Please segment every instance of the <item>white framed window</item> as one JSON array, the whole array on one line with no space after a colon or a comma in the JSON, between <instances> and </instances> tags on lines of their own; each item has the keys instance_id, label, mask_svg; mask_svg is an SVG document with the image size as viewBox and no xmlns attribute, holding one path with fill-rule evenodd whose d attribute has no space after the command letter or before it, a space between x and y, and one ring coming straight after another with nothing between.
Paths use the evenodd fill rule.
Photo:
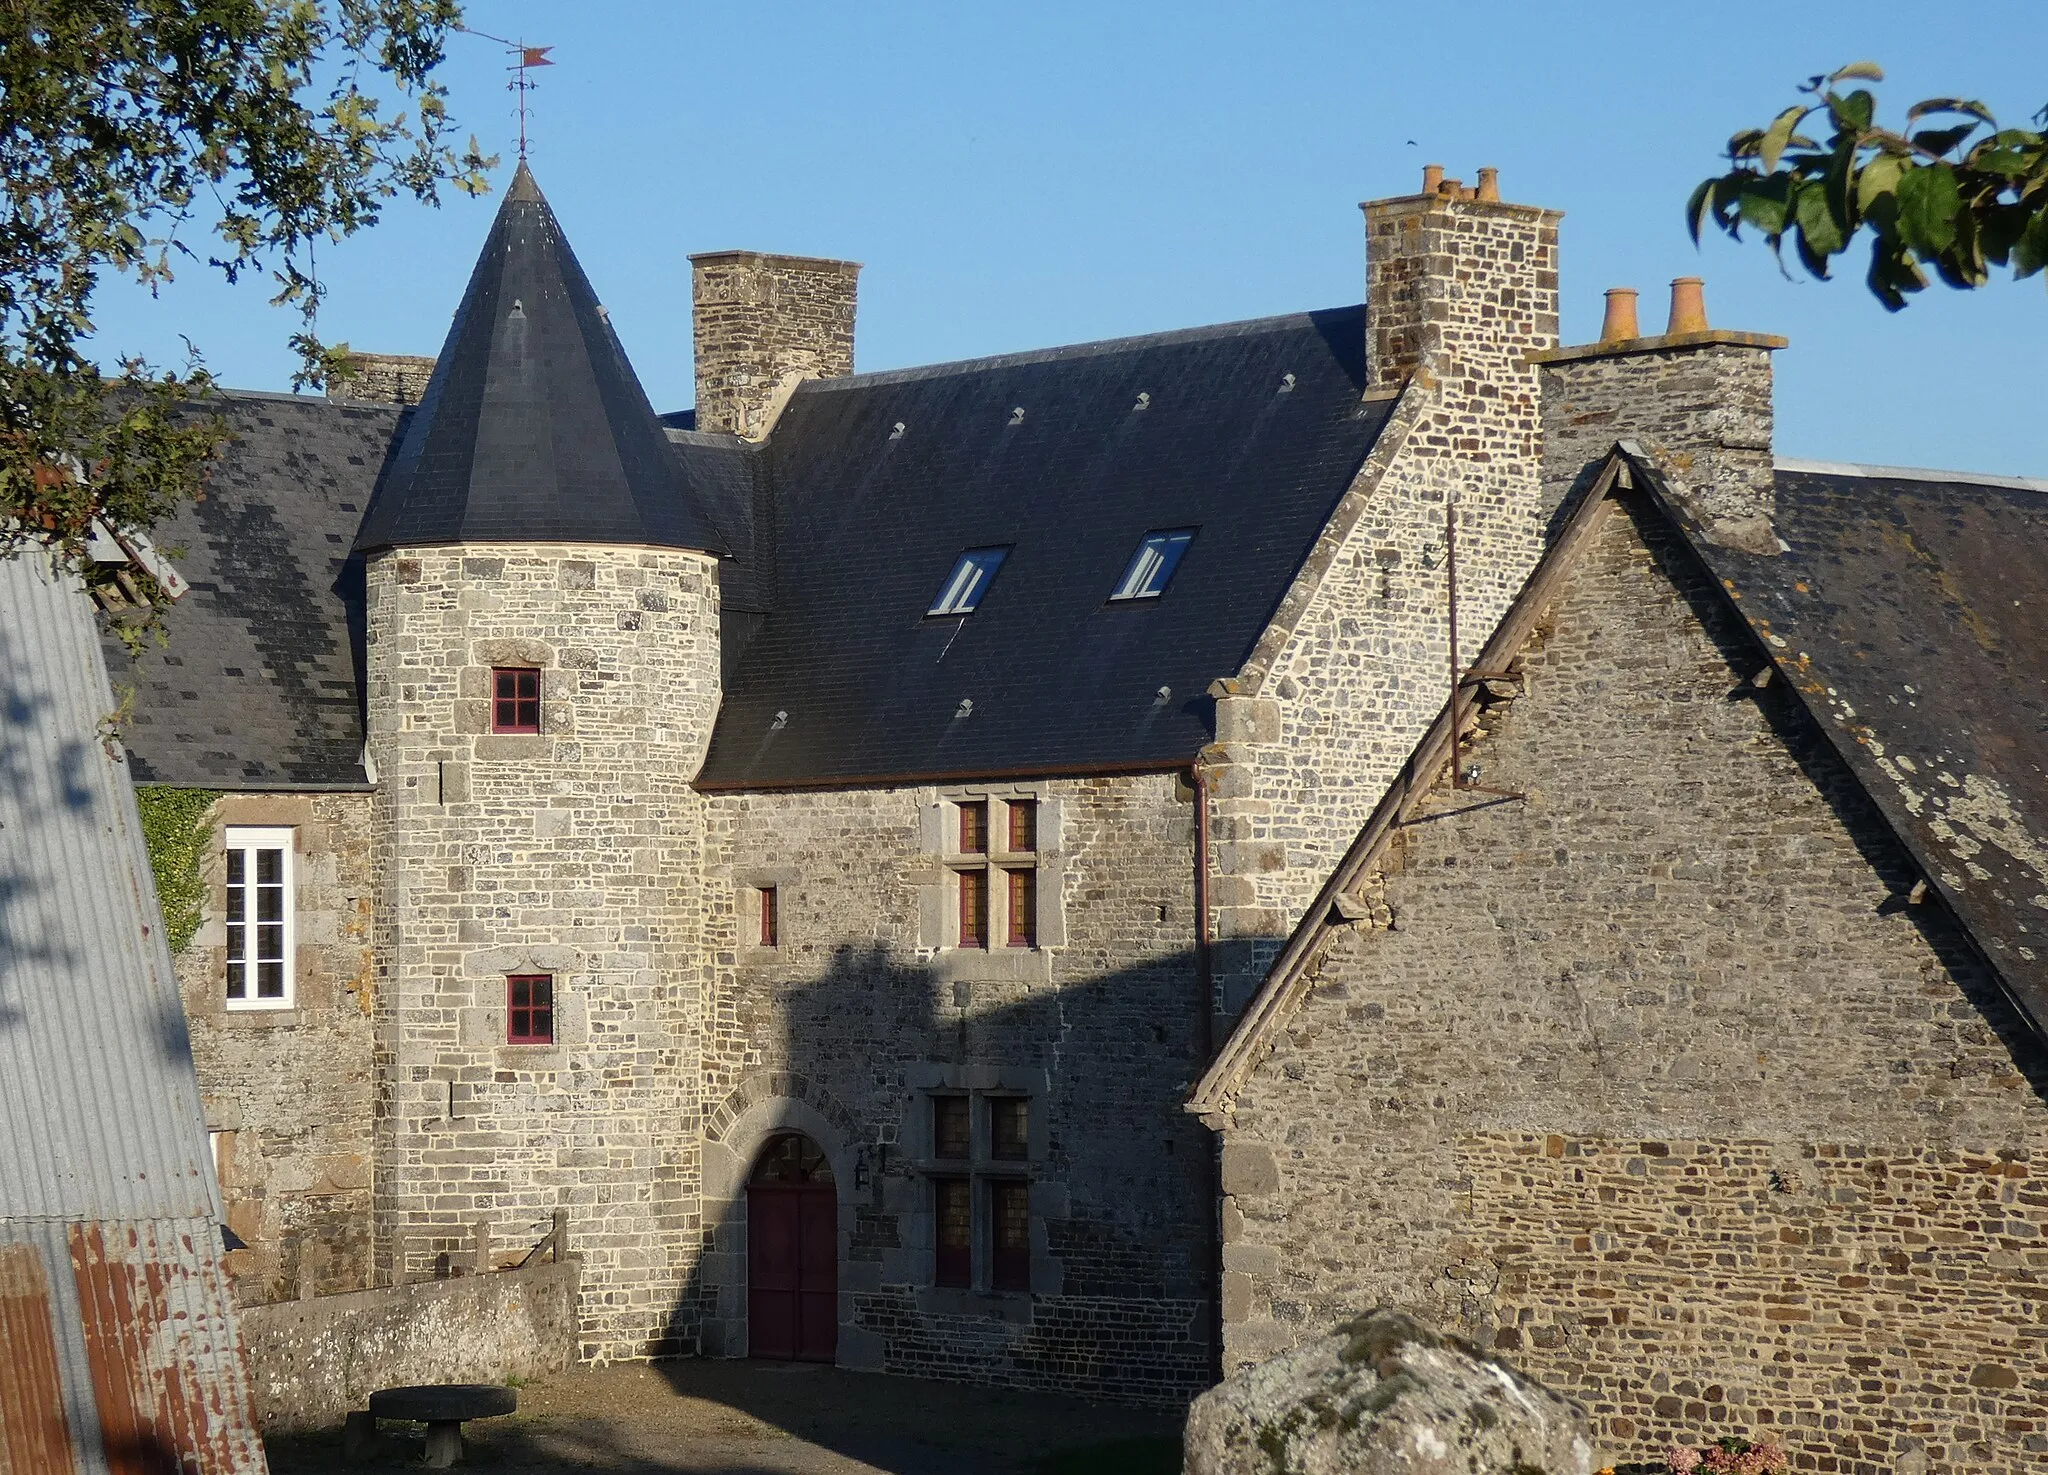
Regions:
<instances>
[{"instance_id":1,"label":"white framed window","mask_svg":"<svg viewBox=\"0 0 2048 1475\"><path fill-rule=\"evenodd\" d=\"M225 910L225 998L229 1010L281 1009L293 1007L295 939L295 832L291 827L228 827L225 833L226 883Z\"/></svg>"},{"instance_id":2,"label":"white framed window","mask_svg":"<svg viewBox=\"0 0 2048 1475\"><path fill-rule=\"evenodd\" d=\"M964 615L974 612L1007 556L1008 547L988 547L968 550L961 555L927 612L929 616Z\"/></svg>"},{"instance_id":3,"label":"white framed window","mask_svg":"<svg viewBox=\"0 0 2048 1475\"><path fill-rule=\"evenodd\" d=\"M1146 534L1121 580L1110 596L1111 601L1122 601L1157 598L1163 594L1195 534L1195 528L1154 530Z\"/></svg>"}]
</instances>

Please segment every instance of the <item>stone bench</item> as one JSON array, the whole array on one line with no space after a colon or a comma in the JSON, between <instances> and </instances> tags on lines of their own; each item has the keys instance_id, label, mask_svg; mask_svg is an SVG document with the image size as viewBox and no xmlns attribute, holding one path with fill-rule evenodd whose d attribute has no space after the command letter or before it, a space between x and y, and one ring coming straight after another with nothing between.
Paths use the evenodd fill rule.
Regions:
<instances>
[{"instance_id":1,"label":"stone bench","mask_svg":"<svg viewBox=\"0 0 2048 1475\"><path fill-rule=\"evenodd\" d=\"M425 1464L430 1468L445 1469L460 1461L463 1455L462 1424L473 1419L507 1415L517 1410L516 1390L498 1385L430 1385L384 1389L370 1395L368 1416L350 1415L351 1426L363 1418L370 1427L362 1432L372 1434L377 1419L411 1420L426 1423Z\"/></svg>"}]
</instances>

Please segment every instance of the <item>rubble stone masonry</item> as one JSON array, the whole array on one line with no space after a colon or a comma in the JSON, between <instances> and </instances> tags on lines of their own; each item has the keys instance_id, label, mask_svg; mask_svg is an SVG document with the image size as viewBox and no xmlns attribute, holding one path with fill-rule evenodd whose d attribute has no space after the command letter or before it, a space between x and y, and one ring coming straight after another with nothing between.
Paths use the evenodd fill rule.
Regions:
<instances>
[{"instance_id":1,"label":"rubble stone masonry","mask_svg":"<svg viewBox=\"0 0 2048 1475\"><path fill-rule=\"evenodd\" d=\"M231 793L216 803L206 821L212 838L201 868L206 890L201 927L175 961L230 1227L247 1245L225 1261L241 1305L358 1290L370 1285L371 1108L372 1092L371 846L369 793ZM295 830L296 932L293 1008L230 1011L226 1008L224 828L230 825L281 826Z\"/></svg>"},{"instance_id":2,"label":"rubble stone masonry","mask_svg":"<svg viewBox=\"0 0 2048 1475\"><path fill-rule=\"evenodd\" d=\"M1226 1367L1273 1353L1362 1306L1395 1302L1478 1338L1586 1405L1615 1457L1644 1459L1669 1440L1763 1433L1786 1443L1799 1469L2014 1475L2048 1459L2048 1197L2037 1181L2048 1156L2043 1057L1945 912L1909 901L1916 869L1822 736L1783 688L1748 684L1762 660L1691 553L1650 509L1614 510L1527 652L1526 689L1471 752L1518 801L1445 791L1404 831L1383 882L1392 925L1341 933L1320 963L1313 990L1236 1102L1222 1160Z\"/></svg>"},{"instance_id":3,"label":"rubble stone masonry","mask_svg":"<svg viewBox=\"0 0 2048 1475\"><path fill-rule=\"evenodd\" d=\"M715 714L719 665L716 570L710 556L682 551L582 546L472 545L390 551L371 559L368 572L368 714L377 778L376 1232L383 1279L427 1274L438 1255L469 1256L478 1224L514 1260L538 1239L555 1209L569 1212L570 1251L581 1256L584 1353L598 1359L683 1349L688 1337L674 1326L697 1227L697 1016L711 968L699 949L704 800L691 789ZM542 732L530 736L491 732L491 669L508 665L541 671ZM507 975L553 975L554 1043L507 1043Z\"/></svg>"},{"instance_id":4,"label":"rubble stone masonry","mask_svg":"<svg viewBox=\"0 0 2048 1475\"><path fill-rule=\"evenodd\" d=\"M796 382L806 378L846 376L853 372L858 263L745 251L703 253L692 257L697 429L758 438L765 435Z\"/></svg>"},{"instance_id":5,"label":"rubble stone masonry","mask_svg":"<svg viewBox=\"0 0 2048 1475\"><path fill-rule=\"evenodd\" d=\"M1462 660L1469 663L1543 551L1545 520L1539 465L1544 440L1534 356L1557 344L1557 213L1528 206L1423 195L1366 204L1370 393L1401 395L1389 425L1245 668L1219 687L1215 822L1219 1006L1232 1018L1450 690L1446 503L1456 499Z\"/></svg>"},{"instance_id":6,"label":"rubble stone masonry","mask_svg":"<svg viewBox=\"0 0 2048 1475\"><path fill-rule=\"evenodd\" d=\"M1178 1107L1201 1058L1203 1011L1194 948L1192 792L1173 775L713 796L710 861L714 919L706 950L726 959L705 1023L705 1252L699 1277L709 1353L746 1352L746 1177L771 1133L792 1127L813 1136L832 1163L840 1194L840 1365L1169 1402L1206 1386L1212 1361L1211 1173L1206 1136ZM971 1289L936 1286L932 1176L957 1170L933 1160L931 1094L965 1091L1026 1097L1031 1125L1030 1159L1009 1169L1030 1182L1030 1291L998 1291L981 1268ZM958 947L956 858L948 859L960 801L990 803L1000 851L1002 805L1015 798L1037 803L1037 850L998 861L1038 875L1037 947ZM779 943L762 947L754 898L765 885L778 889Z\"/></svg>"}]
</instances>

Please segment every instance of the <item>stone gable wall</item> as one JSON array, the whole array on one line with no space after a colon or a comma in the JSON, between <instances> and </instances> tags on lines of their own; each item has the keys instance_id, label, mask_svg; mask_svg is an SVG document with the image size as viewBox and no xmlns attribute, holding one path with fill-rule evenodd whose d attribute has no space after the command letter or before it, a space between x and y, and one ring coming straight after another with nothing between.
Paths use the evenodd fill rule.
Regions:
<instances>
[{"instance_id":1,"label":"stone gable wall","mask_svg":"<svg viewBox=\"0 0 2048 1475\"><path fill-rule=\"evenodd\" d=\"M205 821L211 840L200 867L206 890L201 926L175 961L209 1133L213 1134L228 1225L249 1247L228 1253L226 1264L238 1303L246 1305L357 1290L370 1285L370 1214L373 984L370 951L371 864L369 793L237 793L218 800ZM295 830L296 940L294 1008L229 1012L225 1005L225 826L290 826Z\"/></svg>"},{"instance_id":2,"label":"stone gable wall","mask_svg":"<svg viewBox=\"0 0 2048 1475\"><path fill-rule=\"evenodd\" d=\"M1760 661L1704 573L1652 512L1613 511L1527 655L1526 689L1474 749L1489 782L1527 792L1522 803L1447 793L1405 830L1383 884L1392 928L1343 933L1320 964L1313 992L1238 1100L1223 1152L1226 1367L1268 1354L1376 1301L1399 1303L1504 1350L1536 1377L1584 1401L1615 1456L1644 1459L1669 1440L1763 1431L1786 1441L1804 1469L2017 1473L2048 1453L2048 1386L2040 1379L2048 1201L2034 1183L2048 1146L2042 1058L1945 912L1905 901L1917 871L1820 735L1783 690L1747 684Z\"/></svg>"},{"instance_id":3,"label":"stone gable wall","mask_svg":"<svg viewBox=\"0 0 2048 1475\"><path fill-rule=\"evenodd\" d=\"M1319 542L1282 617L1219 702L1215 820L1219 1003L1233 1018L1339 856L1449 695L1446 499L1458 504L1458 590L1462 661L1469 665L1541 554L1546 526L1539 467L1544 432L1532 355L1556 346L1558 215L1531 207L1420 196L1369 204L1367 301L1376 383L1409 383L1384 440Z\"/></svg>"},{"instance_id":4,"label":"stone gable wall","mask_svg":"<svg viewBox=\"0 0 2048 1475\"><path fill-rule=\"evenodd\" d=\"M713 796L710 950L728 959L705 1016L706 1220L701 1286L707 1350L736 1356L745 1350L745 1179L769 1134L794 1127L813 1135L833 1161L841 1198L840 1362L853 1367L1156 1400L1179 1399L1206 1384L1211 1358L1208 1142L1178 1108L1200 1059L1202 1014L1193 944L1193 807L1184 781L1165 775L1013 784ZM1032 1119L1032 1294L936 1288L929 1178L929 1090L994 1088L1030 1096ZM953 820L940 806L959 797L1033 796L1040 806L1041 948L976 952L948 947L947 870L934 841ZM768 883L779 889L780 945L760 948L744 890Z\"/></svg>"},{"instance_id":5,"label":"stone gable wall","mask_svg":"<svg viewBox=\"0 0 2048 1475\"><path fill-rule=\"evenodd\" d=\"M478 1221L512 1259L538 1241L553 1210L567 1210L571 1250L581 1257L584 1354L602 1359L686 1348L690 1330L675 1325L696 1233L698 1012L711 966L700 950L705 801L692 790L718 701L717 588L713 560L690 552L602 546L476 545L398 550L371 559L368 575L370 749L378 772L377 1242L383 1281L429 1273L437 1254L468 1254ZM529 736L490 733L489 671L500 664L542 670L543 732ZM506 974L554 975L557 1036L552 1046L507 1045Z\"/></svg>"}]
</instances>

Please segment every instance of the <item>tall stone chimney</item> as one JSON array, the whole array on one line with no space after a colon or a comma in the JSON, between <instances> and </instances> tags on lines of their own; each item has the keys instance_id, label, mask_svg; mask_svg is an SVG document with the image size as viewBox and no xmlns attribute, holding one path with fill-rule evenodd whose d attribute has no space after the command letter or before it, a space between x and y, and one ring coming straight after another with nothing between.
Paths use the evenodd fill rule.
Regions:
<instances>
[{"instance_id":1,"label":"tall stone chimney","mask_svg":"<svg viewBox=\"0 0 2048 1475\"><path fill-rule=\"evenodd\" d=\"M858 263L745 251L727 251L692 255L696 386L696 428L758 438L766 434L794 386L806 378L845 376L853 372Z\"/></svg>"},{"instance_id":2,"label":"tall stone chimney","mask_svg":"<svg viewBox=\"0 0 2048 1475\"><path fill-rule=\"evenodd\" d=\"M1618 337L1538 355L1544 428L1544 499L1552 508L1592 477L1617 440L1635 440L1657 463L1669 486L1712 538L1760 554L1776 554L1771 353L1787 345L1780 336L1715 329L1708 324L1702 284L1696 277L1673 281L1670 322L1660 335Z\"/></svg>"},{"instance_id":3,"label":"tall stone chimney","mask_svg":"<svg viewBox=\"0 0 2048 1475\"><path fill-rule=\"evenodd\" d=\"M1479 186L1467 188L1434 165L1426 166L1422 193L1366 202L1368 371L1374 388L1395 389L1423 364L1434 359L1438 376L1462 366L1486 378L1528 376L1527 355L1557 346L1558 224L1562 212L1501 201L1496 171L1481 169Z\"/></svg>"}]
</instances>

